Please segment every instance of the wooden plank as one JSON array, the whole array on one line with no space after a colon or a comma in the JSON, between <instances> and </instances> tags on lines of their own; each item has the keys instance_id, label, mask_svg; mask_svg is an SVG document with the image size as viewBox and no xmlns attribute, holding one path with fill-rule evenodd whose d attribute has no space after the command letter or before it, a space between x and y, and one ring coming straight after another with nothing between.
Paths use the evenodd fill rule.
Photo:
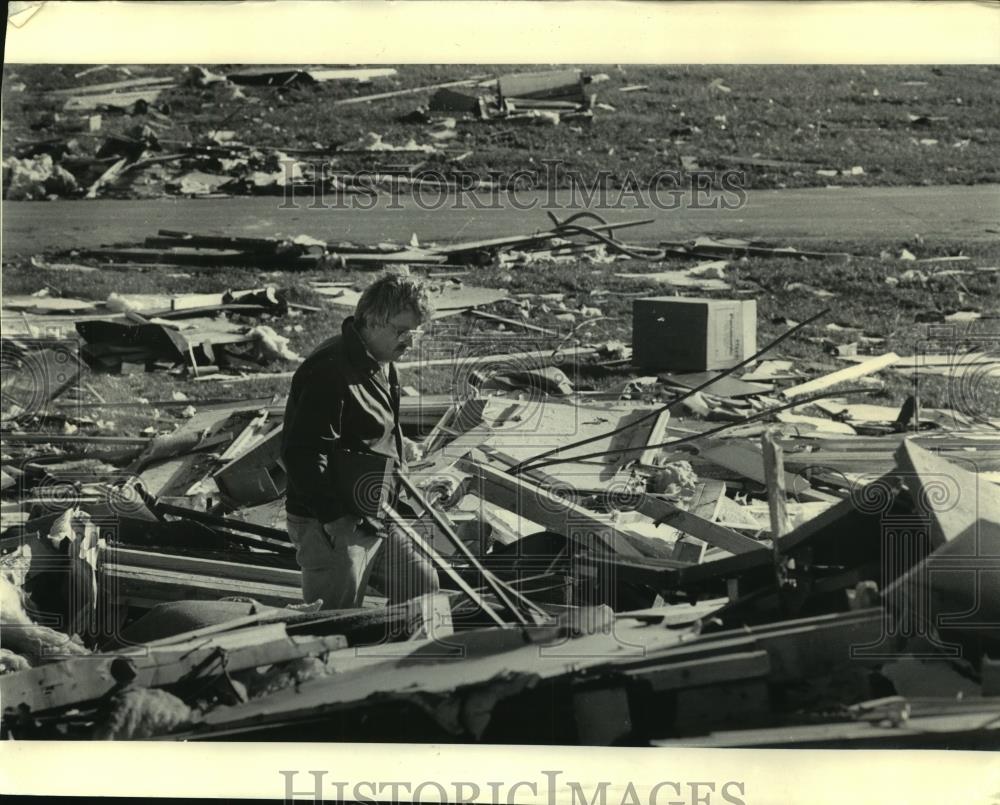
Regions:
<instances>
[{"instance_id":1,"label":"wooden plank","mask_svg":"<svg viewBox=\"0 0 1000 805\"><path fill-rule=\"evenodd\" d=\"M667 408L663 408L654 420L651 428L645 440L645 445L655 445L638 455L638 460L640 464L653 467L656 463L655 459L661 448L655 446L664 443L667 439L667 430L670 419L670 410Z\"/></svg>"},{"instance_id":2,"label":"wooden plank","mask_svg":"<svg viewBox=\"0 0 1000 805\"><path fill-rule=\"evenodd\" d=\"M726 487L725 482L709 479L699 483L690 501L680 503L681 507L709 521L716 522L723 507L730 503L734 506L740 506L726 496Z\"/></svg>"},{"instance_id":3,"label":"wooden plank","mask_svg":"<svg viewBox=\"0 0 1000 805\"><path fill-rule=\"evenodd\" d=\"M100 570L105 583L115 585L116 601L128 606L147 608L166 601L193 600L216 600L230 596L248 597L268 605L280 607L302 604L301 587L267 583L256 581L251 582L157 569L133 567L109 563Z\"/></svg>"},{"instance_id":4,"label":"wooden plank","mask_svg":"<svg viewBox=\"0 0 1000 805\"><path fill-rule=\"evenodd\" d=\"M681 508L663 498L648 494L644 494L639 497L637 510L657 523L664 523L678 530L703 540L711 545L736 554L766 550L766 546L735 531L700 517L696 514Z\"/></svg>"},{"instance_id":5,"label":"wooden plank","mask_svg":"<svg viewBox=\"0 0 1000 805\"><path fill-rule=\"evenodd\" d=\"M776 542L791 530L787 509L785 477L783 458L781 447L777 443L774 431L769 431L762 435L762 447L765 477L767 489L769 514L772 539Z\"/></svg>"},{"instance_id":6,"label":"wooden plank","mask_svg":"<svg viewBox=\"0 0 1000 805\"><path fill-rule=\"evenodd\" d=\"M203 558L116 547L102 551L102 562L112 566L126 568L170 571L179 574L188 574L221 581L225 580L249 584L258 583L297 588L301 585L301 572L297 569L283 568L239 562L231 562Z\"/></svg>"},{"instance_id":7,"label":"wooden plank","mask_svg":"<svg viewBox=\"0 0 1000 805\"><path fill-rule=\"evenodd\" d=\"M605 548L627 557L639 558L646 554L635 545L646 539L621 532L610 522L576 504L523 479L509 474L474 458L460 458L457 463L459 468L473 476L478 482L471 491L480 498L540 524L588 548Z\"/></svg>"},{"instance_id":8,"label":"wooden plank","mask_svg":"<svg viewBox=\"0 0 1000 805\"><path fill-rule=\"evenodd\" d=\"M162 77L153 77L134 78L120 81L89 85L77 87L51 90L48 94L52 96L63 97L71 97L95 94L104 94L124 90L136 90L141 88L175 83L175 79L166 76Z\"/></svg>"},{"instance_id":9,"label":"wooden plank","mask_svg":"<svg viewBox=\"0 0 1000 805\"><path fill-rule=\"evenodd\" d=\"M507 624L500 614L490 606L479 592L470 586L454 568L405 520L390 506L383 504L381 508L383 516L397 528L401 530L417 547L422 554L432 561L439 571L443 572L458 589L466 595L471 602L493 620L496 626L503 627ZM515 622L527 623L509 603L507 607L515 618Z\"/></svg>"},{"instance_id":10,"label":"wooden plank","mask_svg":"<svg viewBox=\"0 0 1000 805\"><path fill-rule=\"evenodd\" d=\"M94 702L115 691L127 687L159 687L189 680L214 676L346 648L347 642L343 636L289 637L284 623L274 623L166 644L150 644L105 655L96 655L49 664L0 677L0 690L5 708L25 707L33 713ZM224 651L225 663L211 660L218 658Z\"/></svg>"},{"instance_id":11,"label":"wooden plank","mask_svg":"<svg viewBox=\"0 0 1000 805\"><path fill-rule=\"evenodd\" d=\"M68 444L91 444L99 446L115 446L144 447L150 444L151 439L147 437L135 437L105 436L78 434L67 435L52 433L36 433L2 432L3 443L44 444L50 443L55 445Z\"/></svg>"},{"instance_id":12,"label":"wooden plank","mask_svg":"<svg viewBox=\"0 0 1000 805\"><path fill-rule=\"evenodd\" d=\"M119 93L76 95L69 98L63 108L67 111L92 111L103 105L118 107L127 107L138 101L144 101L150 104L154 103L166 87L155 87L147 89L142 89Z\"/></svg>"},{"instance_id":13,"label":"wooden plank","mask_svg":"<svg viewBox=\"0 0 1000 805\"><path fill-rule=\"evenodd\" d=\"M106 185L114 181L122 173L126 166L128 159L124 157L115 162L105 171L101 175L88 189L84 198L91 199L96 198L99 191Z\"/></svg>"},{"instance_id":14,"label":"wooden plank","mask_svg":"<svg viewBox=\"0 0 1000 805\"><path fill-rule=\"evenodd\" d=\"M843 369L786 389L780 392L781 396L790 400L801 396L818 392L844 382L857 379L875 373L891 366L901 358L895 353L890 352Z\"/></svg>"},{"instance_id":15,"label":"wooden plank","mask_svg":"<svg viewBox=\"0 0 1000 805\"><path fill-rule=\"evenodd\" d=\"M280 448L282 429L279 425L260 438L249 448L243 447L227 453L233 457L213 474L213 478L225 498L237 507L251 506L269 502L282 496L285 492L286 482L284 470L280 464Z\"/></svg>"}]
</instances>

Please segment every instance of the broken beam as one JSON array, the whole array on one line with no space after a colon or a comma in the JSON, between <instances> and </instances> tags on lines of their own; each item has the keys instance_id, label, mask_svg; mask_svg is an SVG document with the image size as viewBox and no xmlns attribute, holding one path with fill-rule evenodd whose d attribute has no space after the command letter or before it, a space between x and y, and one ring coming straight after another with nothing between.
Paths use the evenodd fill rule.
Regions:
<instances>
[{"instance_id":1,"label":"broken beam","mask_svg":"<svg viewBox=\"0 0 1000 805\"><path fill-rule=\"evenodd\" d=\"M96 701L124 687L161 687L191 679L254 668L347 647L347 639L340 635L320 637L290 637L283 622L224 633L207 639L198 637L165 645L148 644L114 654L88 656L42 666L3 676L0 681L4 709L23 708L35 713Z\"/></svg>"}]
</instances>

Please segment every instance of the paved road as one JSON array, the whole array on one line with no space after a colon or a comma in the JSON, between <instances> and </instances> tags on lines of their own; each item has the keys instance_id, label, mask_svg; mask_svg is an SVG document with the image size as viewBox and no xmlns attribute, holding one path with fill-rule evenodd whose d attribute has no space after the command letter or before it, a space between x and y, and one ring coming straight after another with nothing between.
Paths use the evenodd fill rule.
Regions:
<instances>
[{"instance_id":1,"label":"paved road","mask_svg":"<svg viewBox=\"0 0 1000 805\"><path fill-rule=\"evenodd\" d=\"M407 241L415 231L422 242L483 239L547 228L546 205L555 201L560 217L584 208L581 199L562 192L550 199L545 193L521 193L512 201L481 196L480 205L500 208L476 209L469 197L458 209L453 202L435 209L423 209L407 197L393 207L386 197L378 208L314 207L308 195L298 198L294 206L272 197L216 199L99 200L95 201L3 202L3 257L61 248L93 247L114 243L135 243L163 228L201 233L216 232L242 236L309 235L326 240L348 239L360 242ZM667 194L645 202L645 208L595 209L610 220L656 218L656 223L627 232L629 241L643 243L690 238L700 234L727 235L775 240L783 238L848 239L911 239L917 232L925 238L996 239L987 229L1000 230L1000 185L969 186L782 190L751 191L741 209L704 208L687 195L675 209L662 209L671 202ZM433 206L439 199L429 194L424 201ZM608 201L618 200L612 191Z\"/></svg>"}]
</instances>

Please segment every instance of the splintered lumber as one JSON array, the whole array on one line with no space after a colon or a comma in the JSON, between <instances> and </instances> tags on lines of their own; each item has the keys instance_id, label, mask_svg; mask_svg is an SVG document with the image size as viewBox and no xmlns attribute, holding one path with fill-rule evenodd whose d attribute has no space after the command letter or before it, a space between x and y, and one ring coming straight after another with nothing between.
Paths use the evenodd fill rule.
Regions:
<instances>
[{"instance_id":1,"label":"splintered lumber","mask_svg":"<svg viewBox=\"0 0 1000 805\"><path fill-rule=\"evenodd\" d=\"M783 390L781 394L786 400L818 392L850 380L854 380L874 373L889 367L899 360L899 356L895 353L888 353L806 382Z\"/></svg>"},{"instance_id":2,"label":"splintered lumber","mask_svg":"<svg viewBox=\"0 0 1000 805\"><path fill-rule=\"evenodd\" d=\"M141 89L118 93L76 95L69 97L64 106L65 111L91 111L103 106L111 106L121 108L130 106L138 101L143 101L150 104L156 101L166 86L160 86L147 89Z\"/></svg>"},{"instance_id":3,"label":"splintered lumber","mask_svg":"<svg viewBox=\"0 0 1000 805\"><path fill-rule=\"evenodd\" d=\"M220 582L230 580L251 584L256 582L286 586L298 586L300 582L300 571L296 569L255 564L237 561L224 561L199 557L159 553L131 548L116 547L106 549L103 555L104 561L109 564L139 568L175 570L179 573L200 574ZM255 554L242 554L249 559Z\"/></svg>"},{"instance_id":4,"label":"splintered lumber","mask_svg":"<svg viewBox=\"0 0 1000 805\"><path fill-rule=\"evenodd\" d=\"M47 93L52 96L63 97L111 93L121 90L136 90L140 88L162 85L173 84L175 79L167 76L159 77L154 76L134 78L120 81L51 90Z\"/></svg>"},{"instance_id":5,"label":"splintered lumber","mask_svg":"<svg viewBox=\"0 0 1000 805\"><path fill-rule=\"evenodd\" d=\"M608 519L603 519L579 505L530 482L497 469L473 458L460 458L456 465L478 481L470 491L482 499L543 525L550 530L559 533L589 549L608 549L623 556L636 558L651 555L650 551L638 547L644 543L656 541L619 531Z\"/></svg>"},{"instance_id":6,"label":"splintered lumber","mask_svg":"<svg viewBox=\"0 0 1000 805\"><path fill-rule=\"evenodd\" d=\"M453 567L414 529L388 505L383 505L382 512L388 521L404 532L408 539L415 543L421 553L429 558L439 571L443 572L469 599L473 604L485 613L496 625L503 628L506 624L501 615L488 604L480 593L469 585ZM508 603L511 613L523 623L523 617Z\"/></svg>"},{"instance_id":7,"label":"splintered lumber","mask_svg":"<svg viewBox=\"0 0 1000 805\"><path fill-rule=\"evenodd\" d=\"M160 687L273 664L345 648L348 644L344 636L289 636L284 623L271 623L209 636L195 636L186 640L158 641L109 654L98 654L45 665L0 677L0 692L5 710L24 708L32 714L94 702L125 687Z\"/></svg>"},{"instance_id":8,"label":"splintered lumber","mask_svg":"<svg viewBox=\"0 0 1000 805\"><path fill-rule=\"evenodd\" d=\"M744 477L761 484L767 484L762 453L751 443L734 440L714 441L699 450L699 457L732 471ZM804 500L832 500L830 496L812 489L806 478L789 472L783 472L784 487L795 496Z\"/></svg>"},{"instance_id":9,"label":"splintered lumber","mask_svg":"<svg viewBox=\"0 0 1000 805\"><path fill-rule=\"evenodd\" d=\"M765 546L726 527L705 519L692 512L681 508L663 498L650 494L643 494L637 497L637 510L659 524L664 524L705 541L709 544L735 554L766 550Z\"/></svg>"},{"instance_id":10,"label":"splintered lumber","mask_svg":"<svg viewBox=\"0 0 1000 805\"><path fill-rule=\"evenodd\" d=\"M99 572L109 584L114 585L121 600L132 606L147 607L166 601L185 600L215 600L228 596L244 596L275 606L301 603L301 573L296 570L117 548L106 551Z\"/></svg>"},{"instance_id":11,"label":"splintered lumber","mask_svg":"<svg viewBox=\"0 0 1000 805\"><path fill-rule=\"evenodd\" d=\"M777 443L774 432L769 431L762 435L763 458L768 498L769 515L772 539L776 541L785 535L790 529L790 523L787 510L786 489L782 449Z\"/></svg>"},{"instance_id":12,"label":"splintered lumber","mask_svg":"<svg viewBox=\"0 0 1000 805\"><path fill-rule=\"evenodd\" d=\"M85 197L89 199L96 198L98 193L104 185L111 183L119 176L125 167L128 160L123 157L112 164L87 190Z\"/></svg>"},{"instance_id":13,"label":"splintered lumber","mask_svg":"<svg viewBox=\"0 0 1000 805\"><path fill-rule=\"evenodd\" d=\"M280 443L282 430L280 426L261 436L250 446L236 447L222 456L220 460L230 459L212 475L225 498L239 506L251 506L269 502L282 496L285 490L284 470L280 465Z\"/></svg>"},{"instance_id":14,"label":"splintered lumber","mask_svg":"<svg viewBox=\"0 0 1000 805\"><path fill-rule=\"evenodd\" d=\"M884 510L890 511L899 492L899 483L892 474L875 479L871 485L871 494L863 488L857 489L857 497L842 500L796 527L777 542L777 551L784 555L798 556L801 551L831 552L837 556L838 564L846 554L859 563L864 561L863 555L879 557L882 509L872 512L858 506L858 501L873 497L884 503ZM680 568L676 574L676 588L691 592L706 589L717 590L720 583L728 579L744 579L749 576L759 574L761 578L773 584L773 554L765 550L722 558L711 562Z\"/></svg>"},{"instance_id":15,"label":"splintered lumber","mask_svg":"<svg viewBox=\"0 0 1000 805\"><path fill-rule=\"evenodd\" d=\"M571 439L589 438L596 450L643 447L654 443L657 429L666 427L666 417L649 418L651 412L628 404L596 405L575 405L546 398L542 400L518 400L496 397L467 400L456 413L459 427L470 432L483 428L483 440L489 435L490 455L510 467L528 461L542 452L557 449ZM526 474L534 477L534 483L563 483L577 491L624 489L630 484L631 471L622 469L629 459L618 456L597 462L575 462L570 454L564 461L542 472L529 470ZM651 458L651 450L642 454ZM613 436L605 435L613 428ZM515 371L528 367L513 367Z\"/></svg>"},{"instance_id":16,"label":"splintered lumber","mask_svg":"<svg viewBox=\"0 0 1000 805\"><path fill-rule=\"evenodd\" d=\"M566 537L581 546L590 550L610 549L620 557L670 559L673 553L666 527L662 539L648 536L629 528L629 522L615 522L607 515L599 515L574 502L565 493L570 485L563 479L544 479L542 486L525 477L511 475L472 457L460 458L455 466L473 476L474 482L470 492L479 498ZM651 495L636 495L638 513L672 528L680 528L675 521L682 522L695 531L711 533L713 539L731 545L735 551L748 550L754 541L709 522L666 501ZM564 494L557 494L545 487L551 483ZM499 451L491 451L491 455L504 456Z\"/></svg>"},{"instance_id":17,"label":"splintered lumber","mask_svg":"<svg viewBox=\"0 0 1000 805\"><path fill-rule=\"evenodd\" d=\"M76 434L70 435L39 433L2 432L3 442L34 444L92 444L100 446L139 447L146 447L152 439L144 437L129 437Z\"/></svg>"},{"instance_id":18,"label":"splintered lumber","mask_svg":"<svg viewBox=\"0 0 1000 805\"><path fill-rule=\"evenodd\" d=\"M645 439L646 445L658 445L664 443L668 438L668 428L670 417L670 409L663 409L654 419L651 429ZM651 466L655 465L655 460L661 448L652 447L640 454L637 462L642 465Z\"/></svg>"}]
</instances>

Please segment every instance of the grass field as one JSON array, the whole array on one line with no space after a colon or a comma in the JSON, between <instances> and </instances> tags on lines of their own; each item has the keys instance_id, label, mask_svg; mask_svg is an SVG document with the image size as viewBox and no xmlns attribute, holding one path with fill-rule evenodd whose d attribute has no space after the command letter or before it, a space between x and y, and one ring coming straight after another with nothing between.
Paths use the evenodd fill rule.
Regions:
<instances>
[{"instance_id":1,"label":"grass field","mask_svg":"<svg viewBox=\"0 0 1000 805\"><path fill-rule=\"evenodd\" d=\"M960 184L1000 181L998 67L988 66L647 66L579 65L585 74L606 74L609 80L591 85L599 105L590 124L539 127L459 119L458 136L447 153L420 157L425 169L467 171L484 178L493 173L532 172L536 187L549 181L543 163L550 159L588 179L605 170L618 186L634 177L641 185L662 170L678 171L691 158L705 171L740 169L750 188L825 186ZM232 130L245 144L282 149L322 149L332 170L378 169L401 162L399 155L350 152L351 146L366 132L380 133L389 144L428 143L427 125L399 120L428 100L429 92L351 106L332 106L332 100L461 79L545 67L478 65L402 65L396 77L376 80L367 86L338 81L284 90L244 86L245 98L234 100L220 88L199 89L181 84L160 96L169 107L168 119L155 118L164 152L216 129ZM4 74L4 157L20 144L52 138L76 138L81 154L93 154L107 134L125 131L148 117L104 114L100 133L69 133L82 116L65 113L55 122L61 102L44 95L45 90L120 80L123 74L105 70L74 79L84 66L7 65ZM184 66L130 66L133 75L184 75ZM163 187L154 181L123 192L158 193ZM638 85L648 88L623 94L620 88ZM817 170L847 172L832 177Z\"/></svg>"}]
</instances>

